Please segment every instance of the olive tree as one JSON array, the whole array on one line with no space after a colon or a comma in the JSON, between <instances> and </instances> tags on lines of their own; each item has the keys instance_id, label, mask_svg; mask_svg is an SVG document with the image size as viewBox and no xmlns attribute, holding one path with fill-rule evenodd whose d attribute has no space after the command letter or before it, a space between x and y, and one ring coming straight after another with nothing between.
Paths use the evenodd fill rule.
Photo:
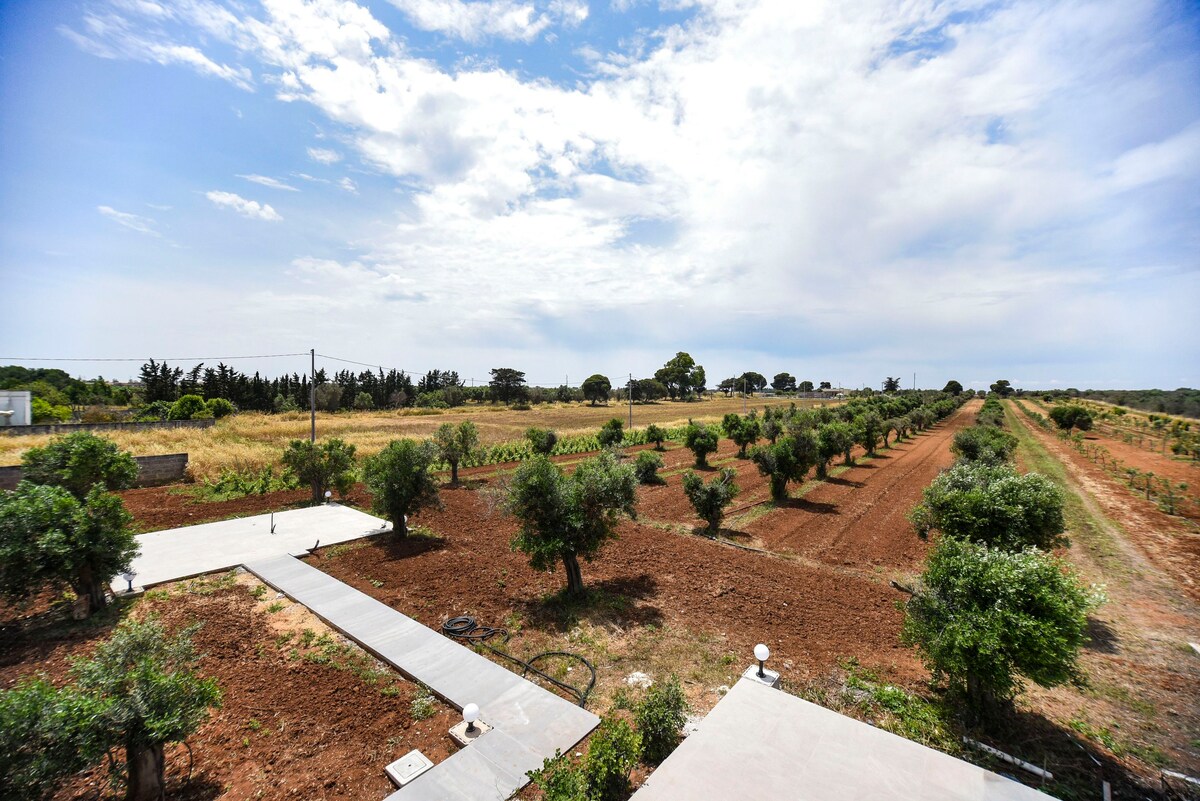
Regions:
<instances>
[{"instance_id":1,"label":"olive tree","mask_svg":"<svg viewBox=\"0 0 1200 801\"><path fill-rule=\"evenodd\" d=\"M23 480L13 492L0 492L0 593L12 600L27 599L45 586L69 586L79 598L86 599L86 610L89 614L107 605L106 591L112 576L129 569L138 552L136 540L128 527L131 518L118 497L104 492L100 486L94 486L82 502L61 487L37 485Z\"/></svg>"},{"instance_id":2,"label":"olive tree","mask_svg":"<svg viewBox=\"0 0 1200 801\"><path fill-rule=\"evenodd\" d=\"M758 420L749 416L743 417L735 413L727 413L723 419L722 426L726 434L739 448L738 457L745 458L747 454L747 448L758 440L761 434L761 428Z\"/></svg>"},{"instance_id":3,"label":"olive tree","mask_svg":"<svg viewBox=\"0 0 1200 801\"><path fill-rule=\"evenodd\" d=\"M597 435L597 439L601 447L605 448L620 445L624 438L624 431L623 422L618 418L613 418L606 422L601 428Z\"/></svg>"},{"instance_id":4,"label":"olive tree","mask_svg":"<svg viewBox=\"0 0 1200 801\"><path fill-rule=\"evenodd\" d=\"M1084 431L1090 430L1094 422L1091 414L1084 406L1077 404L1054 405L1048 414L1059 429L1068 431L1074 428Z\"/></svg>"},{"instance_id":5,"label":"olive tree","mask_svg":"<svg viewBox=\"0 0 1200 801\"><path fill-rule=\"evenodd\" d=\"M301 483L310 485L313 504L322 503L326 489L333 488L343 497L352 488L355 476L356 447L338 438L331 438L318 444L307 440L292 440L285 449L281 462Z\"/></svg>"},{"instance_id":6,"label":"olive tree","mask_svg":"<svg viewBox=\"0 0 1200 801\"><path fill-rule=\"evenodd\" d=\"M437 459L437 448L432 442L401 439L390 442L380 453L365 460L362 476L372 494L372 510L392 523L394 532L400 537L408 536L407 516L426 506L440 506L437 484L433 476L433 468Z\"/></svg>"},{"instance_id":7,"label":"olive tree","mask_svg":"<svg viewBox=\"0 0 1200 801\"><path fill-rule=\"evenodd\" d=\"M718 534L725 510L740 490L734 482L736 471L731 468L725 468L708 483L692 470L685 472L682 477L683 491L699 517L706 521L708 534Z\"/></svg>"},{"instance_id":8,"label":"olive tree","mask_svg":"<svg viewBox=\"0 0 1200 801\"><path fill-rule=\"evenodd\" d=\"M656 450L663 450L663 443L667 438L667 431L657 425L652 423L648 425L645 431L645 438L648 443L654 443Z\"/></svg>"},{"instance_id":9,"label":"olive tree","mask_svg":"<svg viewBox=\"0 0 1200 801\"><path fill-rule=\"evenodd\" d=\"M11 689L0 690L0 799L41 799L46 797L61 780L97 762L105 752L105 744L92 723L101 716L102 707L96 700L72 687L59 689L44 679L34 678L21 681Z\"/></svg>"},{"instance_id":10,"label":"olive tree","mask_svg":"<svg viewBox=\"0 0 1200 801\"><path fill-rule=\"evenodd\" d=\"M169 637L162 624L153 618L142 622L126 618L88 660L78 661L72 666L80 691L92 697L102 710L95 724L106 744L122 746L126 753L127 788L125 801L151 801L164 797L164 744L182 741L205 721L209 709L220 705L221 694L215 679L201 677L196 670L199 660L190 638L198 626Z\"/></svg>"},{"instance_id":11,"label":"olive tree","mask_svg":"<svg viewBox=\"0 0 1200 801\"><path fill-rule=\"evenodd\" d=\"M718 435L711 427L690 423L685 431L685 446L692 451L695 456L695 466L701 468L707 467L707 456L718 449Z\"/></svg>"},{"instance_id":12,"label":"olive tree","mask_svg":"<svg viewBox=\"0 0 1200 801\"><path fill-rule=\"evenodd\" d=\"M57 438L41 448L30 448L22 457L22 473L24 480L32 483L62 487L81 501L97 483L109 492L132 487L138 475L138 466L131 454L122 450L111 441L82 430Z\"/></svg>"},{"instance_id":13,"label":"olive tree","mask_svg":"<svg viewBox=\"0 0 1200 801\"><path fill-rule=\"evenodd\" d=\"M931 553L916 591L907 604L902 639L916 647L936 681L944 681L952 691L962 694L973 711L984 714L998 703L1009 700L1020 690L1022 676L1046 687L1060 685L1075 676L1078 650L1086 640L1086 614L1103 600L1099 592L1085 588L1065 563L1035 548L1015 553L998 550L945 537Z\"/></svg>"},{"instance_id":14,"label":"olive tree","mask_svg":"<svg viewBox=\"0 0 1200 801\"><path fill-rule=\"evenodd\" d=\"M984 463L961 462L939 475L924 491L922 503L911 511L910 520L923 537L933 528L947 537L967 540L1009 550L1019 550L1028 546L1050 549L1064 543L1063 493L1047 477L1036 473L1020 474L1008 464L991 465Z\"/></svg>"},{"instance_id":15,"label":"olive tree","mask_svg":"<svg viewBox=\"0 0 1200 801\"><path fill-rule=\"evenodd\" d=\"M980 462L988 464L1000 464L1011 459L1018 444L1017 437L995 426L987 425L977 425L959 431L955 435L950 449L958 458L971 462Z\"/></svg>"},{"instance_id":16,"label":"olive tree","mask_svg":"<svg viewBox=\"0 0 1200 801\"><path fill-rule=\"evenodd\" d=\"M534 453L546 455L551 455L558 441L557 434L551 430L532 427L526 430L525 435L526 439L530 442Z\"/></svg>"},{"instance_id":17,"label":"olive tree","mask_svg":"<svg viewBox=\"0 0 1200 801\"><path fill-rule=\"evenodd\" d=\"M457 484L458 480L457 473L460 462L470 458L480 445L478 430L475 424L470 421L463 421L457 427L450 423L444 423L435 431L434 438L441 459L449 464L451 468L451 482Z\"/></svg>"},{"instance_id":18,"label":"olive tree","mask_svg":"<svg viewBox=\"0 0 1200 801\"><path fill-rule=\"evenodd\" d=\"M579 560L591 561L608 541L617 538L616 526L624 515L634 516L637 480L632 467L620 464L613 454L606 452L581 462L572 475L567 476L545 456L536 456L522 463L511 480L504 508L519 521L519 529L512 542L512 548L529 556L531 568L552 572L560 561L566 573L568 594L579 595L584 589Z\"/></svg>"}]
</instances>

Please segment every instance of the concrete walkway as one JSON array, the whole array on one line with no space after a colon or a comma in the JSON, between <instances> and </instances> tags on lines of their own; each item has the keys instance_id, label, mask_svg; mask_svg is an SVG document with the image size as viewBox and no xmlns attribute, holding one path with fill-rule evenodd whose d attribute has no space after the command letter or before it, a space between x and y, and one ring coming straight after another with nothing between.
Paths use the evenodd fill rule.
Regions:
<instances>
[{"instance_id":1,"label":"concrete walkway","mask_svg":"<svg viewBox=\"0 0 1200 801\"><path fill-rule=\"evenodd\" d=\"M280 512L273 515L274 533L271 515L260 515L155 532L136 536L142 553L133 563L135 573L134 586L146 587L216 571L232 569L250 561L284 554L303 555L319 540L322 546L358 539L390 529L386 522L351 508L332 503L323 505ZM128 585L119 576L112 581L113 590L124 591Z\"/></svg>"},{"instance_id":2,"label":"concrete walkway","mask_svg":"<svg viewBox=\"0 0 1200 801\"><path fill-rule=\"evenodd\" d=\"M893 799L897 801L1053 801L1052 797L997 774L748 679L741 679L688 737L633 796L631 801L728 801L732 799L787 799L791 801L844 801L848 799Z\"/></svg>"},{"instance_id":3,"label":"concrete walkway","mask_svg":"<svg viewBox=\"0 0 1200 801\"><path fill-rule=\"evenodd\" d=\"M503 801L528 782L525 772L538 768L559 749L566 752L597 726L600 718L454 642L363 593L288 555L245 563L247 569L410 678L422 682L459 709L472 702L481 709L480 719L494 728L389 797L401 801Z\"/></svg>"}]
</instances>

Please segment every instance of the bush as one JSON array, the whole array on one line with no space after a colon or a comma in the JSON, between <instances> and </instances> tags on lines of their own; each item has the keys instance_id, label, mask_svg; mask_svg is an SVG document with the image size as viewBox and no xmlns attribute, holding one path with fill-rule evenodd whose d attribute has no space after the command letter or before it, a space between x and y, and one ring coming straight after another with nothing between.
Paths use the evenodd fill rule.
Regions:
<instances>
[{"instance_id":1,"label":"bush","mask_svg":"<svg viewBox=\"0 0 1200 801\"><path fill-rule=\"evenodd\" d=\"M180 420L203 419L211 416L203 398L198 395L191 394L182 396L172 404L166 418L171 421Z\"/></svg>"},{"instance_id":2,"label":"bush","mask_svg":"<svg viewBox=\"0 0 1200 801\"><path fill-rule=\"evenodd\" d=\"M1056 405L1049 411L1049 416L1060 429L1070 431L1073 427L1083 431L1091 430L1093 423L1093 419L1089 411L1083 406L1076 404L1067 404L1063 405Z\"/></svg>"},{"instance_id":3,"label":"bush","mask_svg":"<svg viewBox=\"0 0 1200 801\"><path fill-rule=\"evenodd\" d=\"M1018 444L1017 437L995 426L983 425L976 425L956 433L950 450L958 457L967 461L994 465L1003 463L1011 459Z\"/></svg>"},{"instance_id":4,"label":"bush","mask_svg":"<svg viewBox=\"0 0 1200 801\"><path fill-rule=\"evenodd\" d=\"M635 708L636 725L642 739L643 756L650 764L659 764L670 754L679 743L681 730L687 718L688 706L677 676L672 676L667 682L651 685L644 699Z\"/></svg>"},{"instance_id":5,"label":"bush","mask_svg":"<svg viewBox=\"0 0 1200 801\"><path fill-rule=\"evenodd\" d=\"M641 752L641 735L633 730L625 720L608 718L603 720L591 738L586 758L583 764L583 773L589 788L589 797L595 801L618 801L627 797L629 788L629 774L638 762Z\"/></svg>"},{"instance_id":6,"label":"bush","mask_svg":"<svg viewBox=\"0 0 1200 801\"><path fill-rule=\"evenodd\" d=\"M353 408L357 410L369 410L374 409L375 405L372 397L368 392L362 391L357 394L353 401Z\"/></svg>"},{"instance_id":7,"label":"bush","mask_svg":"<svg viewBox=\"0 0 1200 801\"><path fill-rule=\"evenodd\" d=\"M1062 535L1064 528L1062 493L1048 478L1036 473L1020 475L1011 466L961 462L938 476L924 492L923 502L910 513L910 519L923 537L933 527L944 535L1015 551L1031 545L1047 550L1063 543Z\"/></svg>"},{"instance_id":8,"label":"bush","mask_svg":"<svg viewBox=\"0 0 1200 801\"><path fill-rule=\"evenodd\" d=\"M567 757L556 751L554 759L544 759L542 768L528 773L531 780L541 791L541 801L591 801L587 779L581 766L574 763Z\"/></svg>"},{"instance_id":9,"label":"bush","mask_svg":"<svg viewBox=\"0 0 1200 801\"><path fill-rule=\"evenodd\" d=\"M172 405L169 401L159 400L141 406L137 411L135 416L135 420L141 422L149 422L166 420L171 410Z\"/></svg>"},{"instance_id":10,"label":"bush","mask_svg":"<svg viewBox=\"0 0 1200 801\"><path fill-rule=\"evenodd\" d=\"M663 450L663 443L668 437L667 431L655 424L650 424L645 430L644 434L646 442L655 444L655 450Z\"/></svg>"},{"instance_id":11,"label":"bush","mask_svg":"<svg viewBox=\"0 0 1200 801\"><path fill-rule=\"evenodd\" d=\"M601 447L605 448L620 445L624 438L624 427L622 421L617 418L613 418L604 424L598 433L597 438Z\"/></svg>"},{"instance_id":12,"label":"bush","mask_svg":"<svg viewBox=\"0 0 1200 801\"><path fill-rule=\"evenodd\" d=\"M54 405L42 398L34 397L31 401L31 408L32 422L36 424L51 424L65 422L71 419L71 409L65 405Z\"/></svg>"},{"instance_id":13,"label":"bush","mask_svg":"<svg viewBox=\"0 0 1200 801\"><path fill-rule=\"evenodd\" d=\"M336 489L340 496L344 496L353 487L356 447L337 438L332 438L318 444L305 440L292 440L282 456L282 463L297 480L312 487L312 503L321 503L324 499L324 492L329 488Z\"/></svg>"},{"instance_id":14,"label":"bush","mask_svg":"<svg viewBox=\"0 0 1200 801\"><path fill-rule=\"evenodd\" d=\"M89 614L105 606L108 581L118 573L128 569L139 548L128 526L132 518L125 510L119 497L104 492L102 486L96 484L82 502L61 487L44 486L22 481L13 492L0 492L0 593L12 600L27 599L45 586L70 586L77 596L86 599Z\"/></svg>"},{"instance_id":15,"label":"bush","mask_svg":"<svg viewBox=\"0 0 1200 801\"><path fill-rule=\"evenodd\" d=\"M716 432L710 428L689 422L688 426L685 432L685 446L692 451L695 456L695 466L701 468L707 467L707 455L717 450L719 440Z\"/></svg>"},{"instance_id":16,"label":"bush","mask_svg":"<svg viewBox=\"0 0 1200 801\"><path fill-rule=\"evenodd\" d=\"M113 491L129 488L135 483L138 472L137 464L132 455L108 440L85 431L79 431L57 438L42 448L30 448L22 457L23 478L30 483L62 487L81 500L86 497L94 485L99 484L106 490Z\"/></svg>"},{"instance_id":17,"label":"bush","mask_svg":"<svg viewBox=\"0 0 1200 801\"><path fill-rule=\"evenodd\" d=\"M635 473L639 482L644 485L662 484L666 482L656 472L663 467L664 462L662 456L653 451L641 451L638 455L634 467Z\"/></svg>"},{"instance_id":18,"label":"bush","mask_svg":"<svg viewBox=\"0 0 1200 801\"><path fill-rule=\"evenodd\" d=\"M706 484L701 477L691 470L684 473L682 480L684 493L700 518L706 521L708 533L716 535L719 531L725 507L729 505L739 490L734 481L737 472L731 468L725 468L710 482Z\"/></svg>"},{"instance_id":19,"label":"bush","mask_svg":"<svg viewBox=\"0 0 1200 801\"><path fill-rule=\"evenodd\" d=\"M918 589L908 603L902 637L906 643L915 644L936 681L945 681L953 692L963 694L973 711L986 712L996 703L1009 700L1019 691L1021 675L1047 688L1061 684L1075 677L1078 651L1086 638L1087 613L1104 599L1096 589L1086 590L1065 563L1034 548L1014 554L977 544L944 538L931 553Z\"/></svg>"},{"instance_id":20,"label":"bush","mask_svg":"<svg viewBox=\"0 0 1200 801\"><path fill-rule=\"evenodd\" d=\"M100 759L105 749L92 724L101 714L101 708L93 699L70 688L58 689L43 679L25 679L9 690L0 690L0 799L39 799L45 797L62 779L87 767Z\"/></svg>"},{"instance_id":21,"label":"bush","mask_svg":"<svg viewBox=\"0 0 1200 801\"><path fill-rule=\"evenodd\" d=\"M535 454L548 455L552 454L558 441L557 435L554 431L535 427L531 427L525 432L525 436L530 442L532 449Z\"/></svg>"},{"instance_id":22,"label":"bush","mask_svg":"<svg viewBox=\"0 0 1200 801\"><path fill-rule=\"evenodd\" d=\"M208 400L205 404L208 415L215 419L220 419L231 414L236 410L234 406L229 400L222 398L213 398Z\"/></svg>"},{"instance_id":23,"label":"bush","mask_svg":"<svg viewBox=\"0 0 1200 801\"><path fill-rule=\"evenodd\" d=\"M390 521L397 536L407 537L407 516L426 506L440 506L437 485L431 473L437 458L437 448L432 442L401 439L392 441L378 454L365 460L362 477L372 493L372 510Z\"/></svg>"}]
</instances>

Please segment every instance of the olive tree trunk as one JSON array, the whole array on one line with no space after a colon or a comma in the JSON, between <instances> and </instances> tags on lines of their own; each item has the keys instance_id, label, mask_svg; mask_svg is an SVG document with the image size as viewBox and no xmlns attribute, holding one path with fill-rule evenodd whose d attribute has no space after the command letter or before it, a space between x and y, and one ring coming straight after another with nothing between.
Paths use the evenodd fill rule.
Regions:
<instances>
[{"instance_id":1,"label":"olive tree trunk","mask_svg":"<svg viewBox=\"0 0 1200 801\"><path fill-rule=\"evenodd\" d=\"M162 743L148 746L127 746L127 757L128 783L125 801L161 801L164 797L164 760Z\"/></svg>"},{"instance_id":2,"label":"olive tree trunk","mask_svg":"<svg viewBox=\"0 0 1200 801\"><path fill-rule=\"evenodd\" d=\"M579 595L583 593L584 588L580 566L576 555L572 553L562 555L562 559L567 578L568 585L567 589L569 594L574 595Z\"/></svg>"}]
</instances>

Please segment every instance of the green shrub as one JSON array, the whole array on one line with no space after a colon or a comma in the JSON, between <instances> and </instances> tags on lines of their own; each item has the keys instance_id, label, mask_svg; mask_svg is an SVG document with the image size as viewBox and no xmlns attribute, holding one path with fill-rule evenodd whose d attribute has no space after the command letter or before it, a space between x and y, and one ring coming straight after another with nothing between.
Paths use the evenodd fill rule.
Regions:
<instances>
[{"instance_id":1,"label":"green shrub","mask_svg":"<svg viewBox=\"0 0 1200 801\"><path fill-rule=\"evenodd\" d=\"M950 450L959 458L972 462L979 462L987 464L999 464L1010 460L1015 452L1018 442L1016 437L998 427L985 425L976 425L956 433Z\"/></svg>"},{"instance_id":2,"label":"green shrub","mask_svg":"<svg viewBox=\"0 0 1200 801\"><path fill-rule=\"evenodd\" d=\"M1093 419L1089 411L1083 406L1076 404L1067 404L1063 405L1056 405L1049 411L1049 416L1060 429L1069 431L1073 428L1083 431L1091 430L1093 423Z\"/></svg>"},{"instance_id":3,"label":"green shrub","mask_svg":"<svg viewBox=\"0 0 1200 801\"><path fill-rule=\"evenodd\" d=\"M597 801L618 801L627 797L629 786L629 775L641 756L641 735L632 729L626 721L612 718L603 720L591 738L587 754L582 767L583 773L589 788L589 797Z\"/></svg>"},{"instance_id":4,"label":"green shrub","mask_svg":"<svg viewBox=\"0 0 1200 801\"><path fill-rule=\"evenodd\" d=\"M695 456L695 466L700 468L707 467L707 456L717 450L719 441L717 433L709 427L695 424L689 422L684 438L685 446L692 451Z\"/></svg>"},{"instance_id":5,"label":"green shrub","mask_svg":"<svg viewBox=\"0 0 1200 801\"><path fill-rule=\"evenodd\" d=\"M620 445L624 438L624 429L623 422L617 418L613 418L604 424L597 435L597 439L601 447L605 448Z\"/></svg>"},{"instance_id":6,"label":"green shrub","mask_svg":"<svg viewBox=\"0 0 1200 801\"><path fill-rule=\"evenodd\" d=\"M71 419L71 409L64 405L54 405L42 398L34 397L31 401L31 408L32 422L36 424L49 424L65 422Z\"/></svg>"},{"instance_id":7,"label":"green shrub","mask_svg":"<svg viewBox=\"0 0 1200 801\"><path fill-rule=\"evenodd\" d=\"M634 468L639 483L646 485L662 484L666 482L656 472L663 467L664 462L662 456L653 451L641 451L636 460Z\"/></svg>"},{"instance_id":8,"label":"green shrub","mask_svg":"<svg viewBox=\"0 0 1200 801\"><path fill-rule=\"evenodd\" d=\"M137 464L132 455L109 440L86 431L78 431L55 439L43 447L30 449L22 455L23 479L31 483L63 487L81 501L95 485L100 483L108 492L132 487L138 475Z\"/></svg>"},{"instance_id":9,"label":"green shrub","mask_svg":"<svg viewBox=\"0 0 1200 801\"><path fill-rule=\"evenodd\" d=\"M910 513L910 520L923 537L933 527L945 536L968 540L1014 551L1032 545L1048 550L1061 544L1064 527L1062 493L1048 478L1036 473L1022 475L1009 465L989 465L981 463L961 462L938 476L924 492L923 502Z\"/></svg>"},{"instance_id":10,"label":"green shrub","mask_svg":"<svg viewBox=\"0 0 1200 801\"><path fill-rule=\"evenodd\" d=\"M556 750L554 759L544 759L542 768L528 773L531 780L542 792L542 801L592 801L588 786L588 780L581 765L578 765Z\"/></svg>"},{"instance_id":11,"label":"green shrub","mask_svg":"<svg viewBox=\"0 0 1200 801\"><path fill-rule=\"evenodd\" d=\"M708 533L716 535L719 531L725 509L737 494L739 490L734 481L737 472L731 468L725 468L710 482L706 484L701 477L691 470L683 474L682 481L684 492L699 517L706 521Z\"/></svg>"},{"instance_id":12,"label":"green shrub","mask_svg":"<svg viewBox=\"0 0 1200 801\"><path fill-rule=\"evenodd\" d=\"M182 396L172 404L167 415L168 420L180 420L203 419L211 416L203 398L198 395L191 394Z\"/></svg>"},{"instance_id":13,"label":"green shrub","mask_svg":"<svg viewBox=\"0 0 1200 801\"><path fill-rule=\"evenodd\" d=\"M677 676L672 676L668 681L652 685L643 700L636 706L635 715L636 725L642 739L643 756L650 764L660 764L679 743L681 730L687 718L688 705Z\"/></svg>"},{"instance_id":14,"label":"green shrub","mask_svg":"<svg viewBox=\"0 0 1200 801\"><path fill-rule=\"evenodd\" d=\"M533 453L545 455L549 455L553 453L558 440L556 433L551 430L532 427L525 432L526 439L529 440Z\"/></svg>"},{"instance_id":15,"label":"green shrub","mask_svg":"<svg viewBox=\"0 0 1200 801\"><path fill-rule=\"evenodd\" d=\"M24 679L13 688L0 691L0 799L41 799L51 792L60 781L98 761L104 753L103 738L98 736L93 723L104 710L96 700L71 688L58 689L43 679Z\"/></svg>"},{"instance_id":16,"label":"green shrub","mask_svg":"<svg viewBox=\"0 0 1200 801\"><path fill-rule=\"evenodd\" d=\"M235 411L235 407L229 400L222 398L213 398L206 401L206 408L209 415L215 419L220 419L231 414Z\"/></svg>"},{"instance_id":17,"label":"green shrub","mask_svg":"<svg viewBox=\"0 0 1200 801\"><path fill-rule=\"evenodd\" d=\"M936 681L945 681L952 691L963 694L973 710L984 713L997 702L1008 701L1021 687L1021 675L1047 688L1061 684L1075 677L1078 651L1086 639L1087 613L1103 600L1102 592L1085 589L1065 563L1034 548L1015 554L945 537L931 553L916 593L908 603L902 637L906 643L915 644Z\"/></svg>"},{"instance_id":18,"label":"green shrub","mask_svg":"<svg viewBox=\"0 0 1200 801\"><path fill-rule=\"evenodd\" d=\"M353 401L353 408L357 410L372 410L375 406L374 401L372 397L368 392L362 391L357 394Z\"/></svg>"},{"instance_id":19,"label":"green shrub","mask_svg":"<svg viewBox=\"0 0 1200 801\"><path fill-rule=\"evenodd\" d=\"M668 435L664 429L655 424L650 424L644 431L644 436L647 443L654 442L656 450L663 450L662 442L667 439Z\"/></svg>"},{"instance_id":20,"label":"green shrub","mask_svg":"<svg viewBox=\"0 0 1200 801\"><path fill-rule=\"evenodd\" d=\"M327 488L334 488L342 497L353 487L356 447L337 438L332 438L317 444L304 440L291 440L282 457L282 462L289 472L301 483L311 486L313 503L322 503Z\"/></svg>"}]
</instances>

